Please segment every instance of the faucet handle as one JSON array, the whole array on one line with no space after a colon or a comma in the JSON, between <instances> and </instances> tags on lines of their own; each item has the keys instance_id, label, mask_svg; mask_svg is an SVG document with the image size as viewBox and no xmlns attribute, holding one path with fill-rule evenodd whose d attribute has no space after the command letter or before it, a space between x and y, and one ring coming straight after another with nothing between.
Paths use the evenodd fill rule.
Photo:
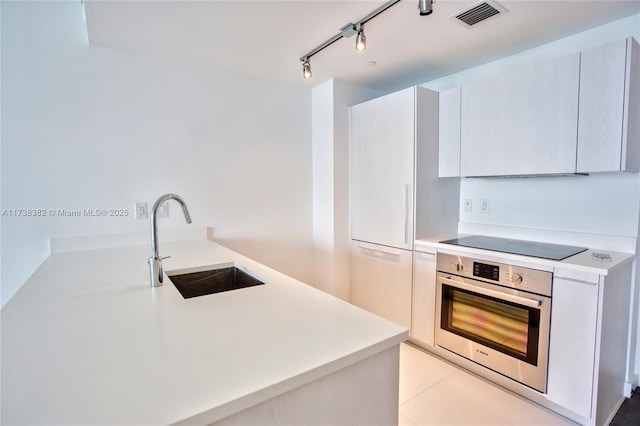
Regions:
<instances>
[{"instance_id":1,"label":"faucet handle","mask_svg":"<svg viewBox=\"0 0 640 426\"><path fill-rule=\"evenodd\" d=\"M163 256L165 257L161 257L158 259L163 260L169 258L171 258L171 256Z\"/></svg>"}]
</instances>

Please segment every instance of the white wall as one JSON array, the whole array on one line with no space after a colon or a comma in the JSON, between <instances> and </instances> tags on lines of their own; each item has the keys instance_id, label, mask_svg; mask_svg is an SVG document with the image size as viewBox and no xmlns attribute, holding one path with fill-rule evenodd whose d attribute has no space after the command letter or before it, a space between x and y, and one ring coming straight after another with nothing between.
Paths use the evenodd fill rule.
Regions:
<instances>
[{"instance_id":1,"label":"white wall","mask_svg":"<svg viewBox=\"0 0 640 426\"><path fill-rule=\"evenodd\" d=\"M129 209L130 217L1 217L2 265L1 301L3 305L47 256L49 237L116 233L148 230L149 221L132 219L134 201L153 202L161 193L174 192L185 198L196 226L213 226L216 239L226 245L306 282L313 280L311 153L311 98L309 89L88 46L80 2L2 2L2 170L2 209L53 209L116 208ZM161 229L187 226L176 203L171 205L171 218L159 220Z\"/></svg>"},{"instance_id":2,"label":"white wall","mask_svg":"<svg viewBox=\"0 0 640 426\"><path fill-rule=\"evenodd\" d=\"M638 178L637 174L594 174L587 176L553 177L502 179L463 179L461 183L461 199L473 199L473 213L466 213L461 209L459 221L480 224L510 226L622 236L636 237L638 229L638 212L640 200L636 193ZM488 215L480 212L480 199L490 199L490 209Z\"/></svg>"},{"instance_id":3,"label":"white wall","mask_svg":"<svg viewBox=\"0 0 640 426\"><path fill-rule=\"evenodd\" d=\"M340 291L333 281L334 271L333 255L335 235L333 188L334 184L333 163L333 79L312 88L312 151L313 173L313 232L315 255L315 265L316 285L324 291L336 295L341 294L346 297L346 290Z\"/></svg>"}]
</instances>

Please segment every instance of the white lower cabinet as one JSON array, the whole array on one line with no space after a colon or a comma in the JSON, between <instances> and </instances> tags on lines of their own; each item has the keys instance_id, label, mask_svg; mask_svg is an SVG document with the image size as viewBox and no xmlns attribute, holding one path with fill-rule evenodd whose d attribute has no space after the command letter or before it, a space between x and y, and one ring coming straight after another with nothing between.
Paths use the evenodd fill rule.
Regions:
<instances>
[{"instance_id":1,"label":"white lower cabinet","mask_svg":"<svg viewBox=\"0 0 640 426\"><path fill-rule=\"evenodd\" d=\"M572 270L554 269L547 396L548 400L565 408L579 416L578 420L581 424L598 426L608 424L625 396L625 389L630 388L630 380L627 376L626 367L629 357L628 335L631 291L631 262L609 271L608 275L604 276Z\"/></svg>"},{"instance_id":2,"label":"white lower cabinet","mask_svg":"<svg viewBox=\"0 0 640 426\"><path fill-rule=\"evenodd\" d=\"M557 270L554 275L552 302L552 313L550 337L548 383L548 399L586 418L591 417L591 411L596 334L597 327L599 275L578 275L573 271Z\"/></svg>"},{"instance_id":3,"label":"white lower cabinet","mask_svg":"<svg viewBox=\"0 0 640 426\"><path fill-rule=\"evenodd\" d=\"M400 249L352 240L350 248L351 266L352 303L360 307L409 329L411 325L412 271L412 251Z\"/></svg>"},{"instance_id":4,"label":"white lower cabinet","mask_svg":"<svg viewBox=\"0 0 640 426\"><path fill-rule=\"evenodd\" d=\"M435 249L431 252L423 251L414 251L414 258L413 306L412 313L412 325L410 335L411 339L423 346L425 345L434 346L434 341L436 302L436 254Z\"/></svg>"}]
</instances>

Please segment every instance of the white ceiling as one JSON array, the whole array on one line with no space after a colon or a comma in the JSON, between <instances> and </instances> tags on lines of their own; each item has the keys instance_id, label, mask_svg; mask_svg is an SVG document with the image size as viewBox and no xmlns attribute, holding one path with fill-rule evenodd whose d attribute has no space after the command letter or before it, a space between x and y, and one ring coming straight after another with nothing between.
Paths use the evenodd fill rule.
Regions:
<instances>
[{"instance_id":1,"label":"white ceiling","mask_svg":"<svg viewBox=\"0 0 640 426\"><path fill-rule=\"evenodd\" d=\"M202 64L234 72L313 86L332 77L381 89L397 88L424 82L527 49L640 12L640 1L497 1L507 12L468 28L448 17L473 5L477 1L437 0L432 16L420 16L417 9L418 0L403 0L366 24L367 50L359 53L354 50L355 37L340 40L312 57L313 79L302 80L300 57L337 33L347 23L356 22L380 6L386 1L303 0L287 1L185 1L102 1L86 0L85 7L90 44L191 63Z\"/></svg>"}]
</instances>

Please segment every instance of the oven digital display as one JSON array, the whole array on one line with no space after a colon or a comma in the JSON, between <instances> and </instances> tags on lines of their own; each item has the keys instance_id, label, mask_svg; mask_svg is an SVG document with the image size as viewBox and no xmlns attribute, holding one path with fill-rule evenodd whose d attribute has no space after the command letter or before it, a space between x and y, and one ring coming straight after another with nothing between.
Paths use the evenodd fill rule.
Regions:
<instances>
[{"instance_id":1,"label":"oven digital display","mask_svg":"<svg viewBox=\"0 0 640 426\"><path fill-rule=\"evenodd\" d=\"M486 264L478 262L473 262L473 274L474 276L492 280L499 281L499 268L498 266Z\"/></svg>"}]
</instances>

